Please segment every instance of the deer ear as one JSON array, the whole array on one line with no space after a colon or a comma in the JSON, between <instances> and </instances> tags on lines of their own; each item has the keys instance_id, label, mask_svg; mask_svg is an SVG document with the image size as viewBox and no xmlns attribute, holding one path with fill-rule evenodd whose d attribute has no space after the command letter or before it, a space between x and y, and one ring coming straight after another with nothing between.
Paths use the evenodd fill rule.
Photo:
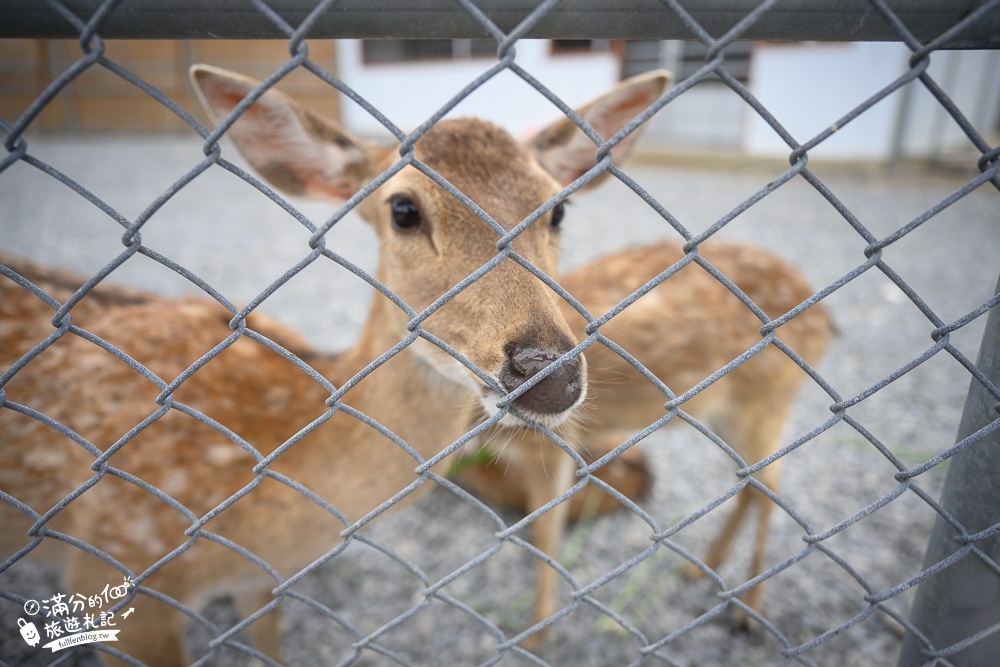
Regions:
<instances>
[{"instance_id":1,"label":"deer ear","mask_svg":"<svg viewBox=\"0 0 1000 667\"><path fill-rule=\"evenodd\" d=\"M232 124L226 133L249 163L270 185L289 195L345 200L351 196L361 187L370 156L370 147L334 123L308 111L286 96L274 90L268 90ZM219 123L250 93L258 86L259 82L230 71L205 65L194 65L189 72L200 101L214 122Z\"/></svg>"},{"instance_id":2,"label":"deer ear","mask_svg":"<svg viewBox=\"0 0 1000 667\"><path fill-rule=\"evenodd\" d=\"M657 70L628 79L604 95L576 111L605 141L613 136L662 95L672 77L666 70ZM529 142L529 148L543 167L553 175L561 185L568 185L595 165L597 147L569 118L563 118L544 129ZM630 153L643 129L639 128L624 139L612 151L612 160L618 165Z\"/></svg>"}]
</instances>

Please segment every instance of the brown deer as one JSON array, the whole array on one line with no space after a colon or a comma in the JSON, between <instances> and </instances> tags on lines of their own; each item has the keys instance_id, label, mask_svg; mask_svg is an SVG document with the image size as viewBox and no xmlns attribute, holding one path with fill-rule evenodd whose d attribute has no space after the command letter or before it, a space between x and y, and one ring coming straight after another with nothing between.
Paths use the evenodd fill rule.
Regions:
<instances>
[{"instance_id":1,"label":"brown deer","mask_svg":"<svg viewBox=\"0 0 1000 667\"><path fill-rule=\"evenodd\" d=\"M76 287L71 278L10 259L0 277L0 457L0 497L17 499L3 506L3 555L25 549L67 562L67 586L82 592L134 572L138 595L128 603L136 610L112 647L152 666L182 665L184 616L170 607L173 599L193 608L212 595L231 594L259 652L277 657L280 637L274 587L341 543L345 526L362 521L376 509L428 487L415 472L419 460L434 459L467 431L459 408L474 399L488 415L499 417L498 400L518 391L509 409L534 422L555 429L572 417L587 395L587 367L556 298L546 284L508 256L441 305L441 297L498 256L499 232L412 165L399 166L397 149L369 145L275 91L267 91L226 132L254 168L283 193L344 201L381 177L380 185L356 206L380 239L377 279L400 299L376 298L357 346L334 359L322 356L281 325L255 313L236 322L231 311L212 300L190 298L171 300L100 284L53 323L55 310ZM441 121L414 144L415 159L457 187L502 229L508 232L595 164L595 144L565 120L524 146L495 125L471 118ZM663 72L628 80L579 112L604 138L614 135L662 93L668 80ZM512 251L551 277L557 275L561 206L554 207L512 241ZM221 121L258 83L220 69L196 65L191 76L211 116ZM259 341L262 336L315 370L313 374ZM431 339L444 342L480 371L476 375ZM635 142L634 132L614 149L613 160L621 160ZM90 543L118 564L115 568L77 545ZM27 282L55 295L55 303L35 296ZM415 312L425 314L414 333L409 326ZM267 571L244 554L254 554L274 569ZM517 426L521 419L505 413L503 423ZM368 416L388 430L387 434L366 423ZM69 438L50 419L71 430ZM340 401L326 405L335 390Z\"/></svg>"},{"instance_id":2,"label":"brown deer","mask_svg":"<svg viewBox=\"0 0 1000 667\"><path fill-rule=\"evenodd\" d=\"M629 353L679 397L762 341L762 321L730 289L693 261L638 299L601 327L601 333ZM791 406L808 374L775 345L768 346L678 407L713 430L750 465L767 457L779 447ZM463 468L458 479L474 493L498 503L532 512L575 484L576 462L547 438L531 430L511 434L501 427L484 437L487 449L497 443L494 465ZM623 432L641 430L667 415L664 405L670 398L611 348L597 343L587 350L589 398L579 420L579 450L599 454L627 441ZM595 317L601 317L662 272L686 259L682 245L662 242L609 255L563 277L559 283ZM712 240L699 247L698 254L728 278L771 319L779 318L809 299L814 291L796 269L768 251ZM750 564L750 579L763 572L769 520L774 505L764 494L748 485L736 495L736 505L702 563L712 570L720 566L729 553L734 538L752 506L757 506L756 536ZM832 325L826 310L817 302L776 329L777 337L811 366L819 361L831 337ZM535 528L540 550L553 554L569 509L566 502L536 519ZM557 610L554 588L554 570L541 571L540 598L535 621L541 621ZM768 488L778 491L780 459L762 468L755 477ZM616 488L623 489L641 479L638 471L619 466L614 472ZM564 301L563 314L582 340L585 320ZM764 587L760 583L745 593L744 603L759 611ZM703 569L691 563L686 572L691 579L704 575ZM616 461L636 450L628 449Z\"/></svg>"}]
</instances>

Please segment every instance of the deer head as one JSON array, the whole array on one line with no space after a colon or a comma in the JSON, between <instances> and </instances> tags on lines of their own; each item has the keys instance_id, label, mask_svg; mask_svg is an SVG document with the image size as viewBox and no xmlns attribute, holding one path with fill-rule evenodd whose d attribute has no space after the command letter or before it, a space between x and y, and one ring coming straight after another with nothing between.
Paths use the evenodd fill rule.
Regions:
<instances>
[{"instance_id":1,"label":"deer head","mask_svg":"<svg viewBox=\"0 0 1000 667\"><path fill-rule=\"evenodd\" d=\"M435 377L474 392L489 415L496 415L501 394L513 392L527 382L536 382L513 400L514 409L530 419L554 427L569 417L586 396L586 369L582 354L572 353L577 342L557 307L556 296L525 264L549 276L558 276L559 234L564 212L562 202L552 205L550 199L596 164L597 145L567 118L553 124L525 145L491 122L466 118L439 121L415 142L412 159L452 184L475 205L468 206L408 160L401 166L398 148L371 145L274 90L267 90L234 121L228 116L245 97L258 94L259 82L209 65L192 67L192 78L203 104L216 122L232 122L226 133L254 169L270 184L285 194L344 202L380 177L384 181L356 206L377 234L380 246L377 278L417 313L429 313L420 324L422 330L455 349L491 380L485 382L442 348L422 338L406 350ZM665 72L656 72L629 80L578 112L604 138L612 136L661 95L669 79ZM389 345L405 337L411 317L398 305L379 299L364 336L387 338ZM634 132L613 149L613 160L621 160L630 150L638 132ZM441 297L486 267L486 272L442 304ZM533 214L538 218L512 238L505 236ZM504 415L505 423L521 423L515 417Z\"/></svg>"}]
</instances>

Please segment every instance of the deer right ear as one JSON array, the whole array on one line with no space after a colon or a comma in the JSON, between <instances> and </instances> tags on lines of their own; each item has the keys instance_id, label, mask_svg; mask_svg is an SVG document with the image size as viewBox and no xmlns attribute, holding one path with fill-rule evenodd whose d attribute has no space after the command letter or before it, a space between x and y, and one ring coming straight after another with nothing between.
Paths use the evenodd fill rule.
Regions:
<instances>
[{"instance_id":1,"label":"deer right ear","mask_svg":"<svg viewBox=\"0 0 1000 667\"><path fill-rule=\"evenodd\" d=\"M342 200L348 199L363 185L362 178L369 160L369 146L335 124L308 111L286 96L274 90L268 90L236 120L226 133L247 161L270 185L289 195ZM190 71L191 79L203 106L214 122L219 123L250 93L256 88L259 82L236 73L206 65L194 65Z\"/></svg>"},{"instance_id":2,"label":"deer right ear","mask_svg":"<svg viewBox=\"0 0 1000 667\"><path fill-rule=\"evenodd\" d=\"M672 75L665 70L657 70L627 79L610 91L576 111L604 140L611 138L661 96L669 84ZM561 185L566 186L584 174L596 164L597 145L589 138L568 118L563 118L544 129L530 141L528 146L538 161ZM631 151L645 126L631 133L612 149L612 159L615 164L620 164ZM603 175L590 183L595 185Z\"/></svg>"}]
</instances>

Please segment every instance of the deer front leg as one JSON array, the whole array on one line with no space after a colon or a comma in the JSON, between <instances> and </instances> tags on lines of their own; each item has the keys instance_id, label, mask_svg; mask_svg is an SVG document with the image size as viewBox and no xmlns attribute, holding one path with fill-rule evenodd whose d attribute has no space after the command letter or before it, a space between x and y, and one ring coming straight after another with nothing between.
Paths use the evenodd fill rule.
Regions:
<instances>
[{"instance_id":1,"label":"deer front leg","mask_svg":"<svg viewBox=\"0 0 1000 667\"><path fill-rule=\"evenodd\" d=\"M758 576L763 572L769 530L770 516L774 506L770 499L759 491L751 487L746 487L736 495L737 505L728 517L725 524L703 560L704 564L712 570L718 570L729 554L736 535L754 505L756 505L757 515L756 533L749 571L749 580ZM743 602L754 611L760 611L764 592L764 584L760 583L747 591L742 597ZM689 580L697 580L704 576L704 572L692 563L687 566L684 573ZM748 625L751 619L741 612L738 619L742 625Z\"/></svg>"},{"instance_id":2,"label":"deer front leg","mask_svg":"<svg viewBox=\"0 0 1000 667\"><path fill-rule=\"evenodd\" d=\"M263 654L274 659L280 659L281 655L280 649L281 629L280 614L278 609L274 609L251 624L247 629L254 647ZM273 600L270 587L266 585L260 586L254 586L237 592L234 596L234 602L239 616L245 619L258 611Z\"/></svg>"},{"instance_id":3,"label":"deer front leg","mask_svg":"<svg viewBox=\"0 0 1000 667\"><path fill-rule=\"evenodd\" d=\"M751 494L757 493L751 487L745 487L736 496L736 506L727 517L725 524L702 560L709 569L716 570L720 567L727 557L731 549L735 537L744 521L753 501ZM704 572L691 562L684 573L689 580L697 580L704 576Z\"/></svg>"},{"instance_id":4,"label":"deer front leg","mask_svg":"<svg viewBox=\"0 0 1000 667\"><path fill-rule=\"evenodd\" d=\"M561 451L554 444L547 442L539 442L539 465L528 467L530 479L526 479L529 512L536 510L572 486L575 466L572 458ZM536 547L550 558L555 559L567 521L569 505L567 500L552 508L536 520L533 525L533 540ZM537 596L532 625L542 622L557 611L556 595L557 571L540 559L537 568ZM535 650L540 644L545 632L539 632L528 638L522 645L529 650Z\"/></svg>"},{"instance_id":5,"label":"deer front leg","mask_svg":"<svg viewBox=\"0 0 1000 667\"><path fill-rule=\"evenodd\" d=\"M738 493L736 499L737 505L727 519L721 532L704 559L705 565L713 570L718 569L730 553L736 535L748 514L756 506L757 522L748 580L755 578L764 572L770 520L775 505L766 494L752 486L747 486ZM750 462L756 462L777 449L783 425L787 419L790 399L783 402L756 404L747 402L738 418L719 429L728 442ZM769 464L755 474L756 479L765 487L777 494L779 486L780 459ZM760 611L764 592L764 583L759 583L742 596L744 603L754 611ZM694 580L703 574L696 566L690 565L685 573ZM740 614L740 623L747 626L751 619L744 614Z\"/></svg>"}]
</instances>

